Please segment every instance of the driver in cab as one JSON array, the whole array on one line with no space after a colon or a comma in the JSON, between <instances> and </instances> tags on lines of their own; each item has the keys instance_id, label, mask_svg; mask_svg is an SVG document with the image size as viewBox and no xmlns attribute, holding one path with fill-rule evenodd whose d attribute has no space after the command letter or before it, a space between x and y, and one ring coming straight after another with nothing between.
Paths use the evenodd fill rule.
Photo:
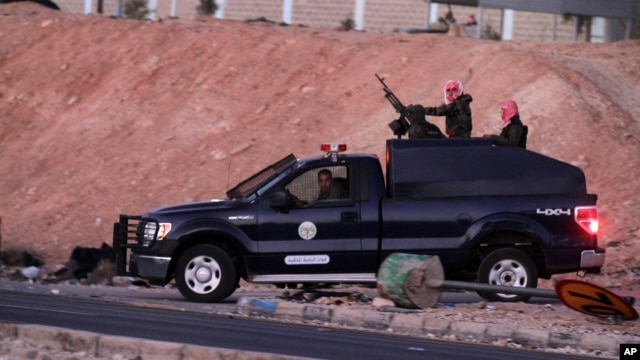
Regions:
<instances>
[{"instance_id":1,"label":"driver in cab","mask_svg":"<svg viewBox=\"0 0 640 360\"><path fill-rule=\"evenodd\" d=\"M317 201L337 199L347 198L348 196L346 189L334 179L331 171L325 168L319 171L317 175L317 181L319 190L318 192ZM309 202L298 199L295 195L291 194L291 204L295 207L301 207L308 204Z\"/></svg>"},{"instance_id":2,"label":"driver in cab","mask_svg":"<svg viewBox=\"0 0 640 360\"><path fill-rule=\"evenodd\" d=\"M339 199L347 197L347 195L343 187L334 181L333 176L331 171L327 169L323 169L318 172L318 180L319 192L317 200Z\"/></svg>"}]
</instances>

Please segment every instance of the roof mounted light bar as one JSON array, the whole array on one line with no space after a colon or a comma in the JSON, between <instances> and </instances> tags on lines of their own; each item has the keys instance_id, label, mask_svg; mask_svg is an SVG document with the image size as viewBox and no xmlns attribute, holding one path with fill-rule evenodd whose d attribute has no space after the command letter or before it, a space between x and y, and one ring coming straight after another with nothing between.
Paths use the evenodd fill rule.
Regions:
<instances>
[{"instance_id":1,"label":"roof mounted light bar","mask_svg":"<svg viewBox=\"0 0 640 360\"><path fill-rule=\"evenodd\" d=\"M322 143L320 147L321 151L327 152L325 156L326 157L331 157L332 161L337 161L338 153L343 152L347 150L347 146L346 144L336 143Z\"/></svg>"}]
</instances>

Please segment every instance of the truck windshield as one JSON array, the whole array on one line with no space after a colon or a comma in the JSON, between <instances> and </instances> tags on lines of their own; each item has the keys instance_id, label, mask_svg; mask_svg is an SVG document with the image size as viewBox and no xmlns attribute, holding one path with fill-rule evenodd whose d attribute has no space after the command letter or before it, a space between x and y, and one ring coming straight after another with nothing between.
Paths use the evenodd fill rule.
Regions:
<instances>
[{"instance_id":1,"label":"truck windshield","mask_svg":"<svg viewBox=\"0 0 640 360\"><path fill-rule=\"evenodd\" d=\"M274 178L285 169L288 168L297 163L297 158L292 154L290 154L275 163L268 166L252 176L242 181L232 189L228 190L226 194L229 199L244 198L263 186Z\"/></svg>"}]
</instances>

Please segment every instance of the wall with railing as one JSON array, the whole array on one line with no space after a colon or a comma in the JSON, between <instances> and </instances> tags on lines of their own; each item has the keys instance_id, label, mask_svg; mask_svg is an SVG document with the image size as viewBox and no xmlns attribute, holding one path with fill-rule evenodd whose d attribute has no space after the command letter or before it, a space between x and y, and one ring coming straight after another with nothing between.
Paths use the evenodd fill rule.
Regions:
<instances>
[{"instance_id":1,"label":"wall with railing","mask_svg":"<svg viewBox=\"0 0 640 360\"><path fill-rule=\"evenodd\" d=\"M440 16L444 17L449 8L446 4L430 5L424 0L240 0L217 0L218 10L214 17L237 20L259 19L263 18L278 23L285 22L290 24L321 28L340 28L347 20L354 20L356 30L371 32L395 32L413 28L425 28ZM575 39L575 18L551 14L513 11L510 18L512 26L507 29L507 39L521 41L561 41L586 40L588 32L582 27L579 32L582 36ZM104 16L119 16L125 0L54 0L63 11L78 13L97 13L100 1ZM154 8L156 17L165 18L173 16L181 18L192 18L198 16L196 9L201 0L148 0L149 8ZM466 33L471 36L486 38L503 38L504 13L497 9L483 9L482 14L483 29L466 28ZM478 8L452 5L451 10L458 23L464 23L470 14L478 15ZM640 14L640 0L636 3L636 16L633 21L636 28ZM636 30L631 33L636 37L640 35L640 31Z\"/></svg>"}]
</instances>

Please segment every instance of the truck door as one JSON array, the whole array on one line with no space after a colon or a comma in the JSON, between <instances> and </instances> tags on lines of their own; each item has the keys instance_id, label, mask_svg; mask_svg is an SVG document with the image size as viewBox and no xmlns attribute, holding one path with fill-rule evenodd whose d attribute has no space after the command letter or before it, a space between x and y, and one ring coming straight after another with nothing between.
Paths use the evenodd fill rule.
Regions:
<instances>
[{"instance_id":1,"label":"truck door","mask_svg":"<svg viewBox=\"0 0 640 360\"><path fill-rule=\"evenodd\" d=\"M363 266L359 260L362 252L360 210L360 204L351 190L354 180L348 165L344 164L312 168L288 180L275 191L284 190L291 194L291 206L284 210L277 210L269 207L269 195L263 197L258 205L258 238L260 256L258 273L266 274L351 274L361 272ZM328 178L331 184L327 186Z\"/></svg>"}]
</instances>

